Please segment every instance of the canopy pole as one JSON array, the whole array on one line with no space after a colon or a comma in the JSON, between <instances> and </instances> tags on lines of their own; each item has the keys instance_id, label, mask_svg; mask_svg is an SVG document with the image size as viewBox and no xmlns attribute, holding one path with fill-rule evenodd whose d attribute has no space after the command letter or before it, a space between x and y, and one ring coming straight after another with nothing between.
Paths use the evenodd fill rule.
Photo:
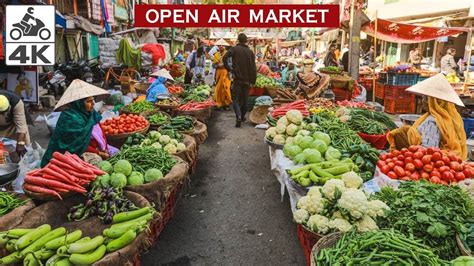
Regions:
<instances>
[{"instance_id":1,"label":"canopy pole","mask_svg":"<svg viewBox=\"0 0 474 266\"><path fill-rule=\"evenodd\" d=\"M376 77L375 73L377 53L377 40L378 22L378 10L376 10L375 17L375 22L374 45L374 66L372 76L373 93L372 94L372 101L375 102L376 88Z\"/></svg>"},{"instance_id":2,"label":"canopy pole","mask_svg":"<svg viewBox=\"0 0 474 266\"><path fill-rule=\"evenodd\" d=\"M468 25L470 28L470 29L467 35L467 39L466 43L465 52L464 56L467 64L466 65L466 69L464 77L463 93L466 92L467 88L468 78L470 83L470 74L469 76L470 70L469 72L471 60L471 56L472 50L471 52L472 44L472 21L470 21L469 20Z\"/></svg>"}]
</instances>

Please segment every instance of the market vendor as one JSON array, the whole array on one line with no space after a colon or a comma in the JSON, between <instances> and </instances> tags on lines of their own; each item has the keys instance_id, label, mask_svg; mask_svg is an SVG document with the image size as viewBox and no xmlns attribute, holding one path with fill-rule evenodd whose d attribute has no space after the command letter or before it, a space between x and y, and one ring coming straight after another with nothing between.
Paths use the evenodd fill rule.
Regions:
<instances>
[{"instance_id":1,"label":"market vendor","mask_svg":"<svg viewBox=\"0 0 474 266\"><path fill-rule=\"evenodd\" d=\"M191 53L188 57L186 61L186 72L188 76L188 77L185 83L190 84L192 80L196 81L200 78L204 78L205 76L205 69L206 59L204 51L204 47L201 46L195 51Z\"/></svg>"},{"instance_id":2,"label":"market vendor","mask_svg":"<svg viewBox=\"0 0 474 266\"><path fill-rule=\"evenodd\" d=\"M160 69L160 70L151 74L151 76L152 76L156 77L155 81L151 84L147 91L146 101L153 102L153 103L157 101L158 96L163 95L167 95L169 94L167 89L165 85L168 81L174 81L174 80L170 73L165 69Z\"/></svg>"},{"instance_id":3,"label":"market vendor","mask_svg":"<svg viewBox=\"0 0 474 266\"><path fill-rule=\"evenodd\" d=\"M330 80L330 76L322 73L317 73L312 70L313 64L314 63L311 59L307 59L302 62L304 66L302 71L297 72L296 76L298 83L297 90L296 88L295 93L299 99L310 99L318 97L325 91L329 84Z\"/></svg>"},{"instance_id":4,"label":"market vendor","mask_svg":"<svg viewBox=\"0 0 474 266\"><path fill-rule=\"evenodd\" d=\"M213 97L216 104L218 108L224 108L224 110L228 110L230 105L232 104L232 99L230 87L231 87L231 81L229 77L228 72L223 63L223 58L227 52L226 48L230 46L225 40L221 39L214 44L220 49L214 54L213 61L213 67L215 70L215 89Z\"/></svg>"},{"instance_id":5,"label":"market vendor","mask_svg":"<svg viewBox=\"0 0 474 266\"><path fill-rule=\"evenodd\" d=\"M24 104L20 97L14 93L6 90L0 90L0 136L3 137L15 140L17 141L16 150L19 156L25 155L26 150L24 145L29 144L30 140L27 122L27 115Z\"/></svg>"},{"instance_id":6,"label":"market vendor","mask_svg":"<svg viewBox=\"0 0 474 266\"><path fill-rule=\"evenodd\" d=\"M59 152L63 153L67 151L74 154L81 155L85 152L95 147L99 155L104 159L108 158L114 150L109 148L103 137L103 133L97 132L101 127L96 128L96 133L93 134L94 127L100 122L101 116L98 112L94 110L94 96L108 94L108 92L102 89L78 79L76 79L71 84L61 98L54 109L61 109L62 111L57 123L55 129L41 163L41 167L47 165L51 159L54 152ZM105 141L105 145L100 145L99 142L103 144Z\"/></svg>"},{"instance_id":7,"label":"market vendor","mask_svg":"<svg viewBox=\"0 0 474 266\"><path fill-rule=\"evenodd\" d=\"M453 151L464 160L467 158L466 134L464 130L463 120L457 110L455 105L464 106L461 100L443 74L438 74L419 83L407 89L407 91L420 95L428 96L428 111L422 116L411 126L404 126L390 132L387 137L392 149L398 149L407 148L412 145L421 145L425 147L438 147L447 151Z\"/></svg>"},{"instance_id":8,"label":"market vendor","mask_svg":"<svg viewBox=\"0 0 474 266\"><path fill-rule=\"evenodd\" d=\"M288 65L282 70L281 75L281 79L284 85L285 84L295 85L294 84L296 80L296 75L298 71L299 71L297 67L298 63L295 59L287 59L286 61Z\"/></svg>"}]
</instances>

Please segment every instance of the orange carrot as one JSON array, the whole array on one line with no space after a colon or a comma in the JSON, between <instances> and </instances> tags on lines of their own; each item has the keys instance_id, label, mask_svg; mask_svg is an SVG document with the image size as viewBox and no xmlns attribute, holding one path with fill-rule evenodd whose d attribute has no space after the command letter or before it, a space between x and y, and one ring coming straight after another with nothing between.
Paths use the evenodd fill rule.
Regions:
<instances>
[{"instance_id":1,"label":"orange carrot","mask_svg":"<svg viewBox=\"0 0 474 266\"><path fill-rule=\"evenodd\" d=\"M87 191L83 188L79 188L74 186L68 185L58 181L42 178L31 176L26 176L25 178L25 182L35 185L40 186L45 186L49 188L55 188L64 189L70 191L74 191L80 193L84 193Z\"/></svg>"},{"instance_id":2,"label":"orange carrot","mask_svg":"<svg viewBox=\"0 0 474 266\"><path fill-rule=\"evenodd\" d=\"M57 166L51 163L50 165L49 163L49 168L54 171L55 171L61 175L71 180L72 181L77 181L75 177L71 175L67 172L67 169L64 169L64 170Z\"/></svg>"},{"instance_id":3,"label":"orange carrot","mask_svg":"<svg viewBox=\"0 0 474 266\"><path fill-rule=\"evenodd\" d=\"M29 191L38 193L52 196L57 197L61 200L62 200L62 198L60 194L53 190L39 186L26 183L24 183L23 186L23 188Z\"/></svg>"}]
</instances>

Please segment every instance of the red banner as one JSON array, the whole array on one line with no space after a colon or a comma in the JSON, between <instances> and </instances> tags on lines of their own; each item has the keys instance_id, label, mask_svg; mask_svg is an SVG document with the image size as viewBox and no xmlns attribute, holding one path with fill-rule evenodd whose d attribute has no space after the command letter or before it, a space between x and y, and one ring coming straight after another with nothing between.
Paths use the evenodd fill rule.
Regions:
<instances>
[{"instance_id":1,"label":"red banner","mask_svg":"<svg viewBox=\"0 0 474 266\"><path fill-rule=\"evenodd\" d=\"M237 27L263 28L282 27L328 27L335 28L339 27L339 5L135 5L135 27Z\"/></svg>"},{"instance_id":2,"label":"red banner","mask_svg":"<svg viewBox=\"0 0 474 266\"><path fill-rule=\"evenodd\" d=\"M381 19L377 19L377 38L385 41L399 43L418 43L436 39L439 38L459 34L469 30L465 28L449 28L429 27L400 23ZM374 36L375 28L375 20L363 27L363 31L369 35Z\"/></svg>"}]
</instances>

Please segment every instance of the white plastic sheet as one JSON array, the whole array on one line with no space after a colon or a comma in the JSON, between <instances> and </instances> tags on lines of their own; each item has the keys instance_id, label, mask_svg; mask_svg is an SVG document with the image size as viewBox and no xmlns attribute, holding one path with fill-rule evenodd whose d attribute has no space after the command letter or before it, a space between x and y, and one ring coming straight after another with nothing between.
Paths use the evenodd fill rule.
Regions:
<instances>
[{"instance_id":1,"label":"white plastic sheet","mask_svg":"<svg viewBox=\"0 0 474 266\"><path fill-rule=\"evenodd\" d=\"M382 173L378 166L376 168L373 179L372 179L368 181L363 184L363 188L366 193L371 194L377 192L378 192L384 187L391 187L395 189L398 189L399 184L400 185L401 181L393 179Z\"/></svg>"}]
</instances>

